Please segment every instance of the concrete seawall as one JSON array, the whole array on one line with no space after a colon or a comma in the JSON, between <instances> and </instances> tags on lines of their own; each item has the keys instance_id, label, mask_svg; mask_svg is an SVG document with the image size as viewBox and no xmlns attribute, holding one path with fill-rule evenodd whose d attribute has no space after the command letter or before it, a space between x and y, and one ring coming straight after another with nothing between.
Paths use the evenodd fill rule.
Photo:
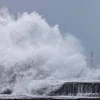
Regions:
<instances>
[{"instance_id":1,"label":"concrete seawall","mask_svg":"<svg viewBox=\"0 0 100 100\"><path fill-rule=\"evenodd\" d=\"M19 96L21 95L17 96L13 96L10 94L5 95L7 94L1 94L0 96L0 100L25 100L23 99L28 100L100 100L100 82L65 82L65 83L61 85L58 89L55 90L50 92L48 95L49 96L35 96L37 97L31 96Z\"/></svg>"},{"instance_id":2,"label":"concrete seawall","mask_svg":"<svg viewBox=\"0 0 100 100\"><path fill-rule=\"evenodd\" d=\"M96 96L94 97L100 97L100 84L98 81L97 83L95 82L91 83L93 82L65 82L65 83L61 85L59 89L56 90L51 92L50 95L52 96L56 95L57 96L61 95L72 96L86 96L90 97L94 96L92 97Z\"/></svg>"}]
</instances>

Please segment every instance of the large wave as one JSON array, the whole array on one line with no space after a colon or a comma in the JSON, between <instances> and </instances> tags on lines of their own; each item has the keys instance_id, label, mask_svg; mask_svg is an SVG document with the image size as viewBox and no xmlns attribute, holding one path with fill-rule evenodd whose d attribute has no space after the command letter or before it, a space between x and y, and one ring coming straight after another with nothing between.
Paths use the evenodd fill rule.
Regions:
<instances>
[{"instance_id":1,"label":"large wave","mask_svg":"<svg viewBox=\"0 0 100 100\"><path fill-rule=\"evenodd\" d=\"M79 40L71 35L66 33L67 34L63 36L59 29L58 25L52 26L49 25L44 18L41 17L37 12L33 12L29 15L26 11L22 14L18 14L17 19L11 14L9 12L7 8L4 8L0 10L0 81L1 87L5 86L9 87L13 87L13 93L18 94L32 93L35 94L33 91L37 90L41 88L48 87L48 84L52 85L56 84L57 80L81 79L85 78L96 79L99 77L99 76L95 70L91 70L87 67L86 58L83 54L83 49L81 45ZM94 76L90 74L94 71Z\"/></svg>"}]
</instances>

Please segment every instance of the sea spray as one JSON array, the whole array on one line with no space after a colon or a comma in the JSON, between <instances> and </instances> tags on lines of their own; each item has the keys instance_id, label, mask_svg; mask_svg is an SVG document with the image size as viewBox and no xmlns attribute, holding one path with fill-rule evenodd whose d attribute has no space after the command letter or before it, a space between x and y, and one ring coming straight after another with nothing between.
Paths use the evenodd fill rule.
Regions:
<instances>
[{"instance_id":1,"label":"sea spray","mask_svg":"<svg viewBox=\"0 0 100 100\"><path fill-rule=\"evenodd\" d=\"M28 12L24 12L24 13L17 16L17 20L12 14L11 15L7 8L2 8L0 11L0 64L1 68L0 83L2 88L6 86L10 88L13 88L13 94L29 94L33 93L34 94L39 94L35 92L32 92L32 90L38 90L42 88L48 87L58 86L56 85L60 82L55 80L59 80L80 79L82 78L91 77L90 75L85 75L86 73L85 72L91 69L87 68L87 64L85 58L86 58L83 54L83 49L78 39L77 39L71 35L66 33L66 34L67 35L63 36L59 29L58 25L52 26L49 25L43 17L42 17L36 12L35 11L30 14ZM54 82L53 86L50 83ZM46 89L49 91L52 89ZM35 88L37 87L38 89Z\"/></svg>"}]
</instances>

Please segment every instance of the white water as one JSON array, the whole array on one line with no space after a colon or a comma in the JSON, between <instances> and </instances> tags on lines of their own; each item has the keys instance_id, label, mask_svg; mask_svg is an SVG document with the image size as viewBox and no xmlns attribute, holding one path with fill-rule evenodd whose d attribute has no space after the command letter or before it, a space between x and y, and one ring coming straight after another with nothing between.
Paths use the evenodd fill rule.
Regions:
<instances>
[{"instance_id":1,"label":"white water","mask_svg":"<svg viewBox=\"0 0 100 100\"><path fill-rule=\"evenodd\" d=\"M58 25L52 26L49 25L46 21L46 20L41 17L38 13L34 12L33 11L30 15L26 12L17 16L18 17L16 20L12 14L11 15L7 9L8 8L4 8L0 10L0 66L1 64L0 71L0 81L1 87L5 87L6 86L10 88L13 87L14 91L13 93L16 94L31 94L29 93L37 94L32 92L34 90L39 90L39 89L51 86L57 86L57 84L61 84L55 80L65 80L78 79L76 80L83 79L91 79L95 80L99 78L100 77L99 70L92 69L92 70L87 67L87 64L85 58L86 58L83 54L83 49L81 45L80 46L80 41L71 35L66 33L66 36L63 37L62 34L59 29ZM49 88L50 89L46 91L48 91L51 89ZM52 87L55 88L57 87Z\"/></svg>"}]
</instances>

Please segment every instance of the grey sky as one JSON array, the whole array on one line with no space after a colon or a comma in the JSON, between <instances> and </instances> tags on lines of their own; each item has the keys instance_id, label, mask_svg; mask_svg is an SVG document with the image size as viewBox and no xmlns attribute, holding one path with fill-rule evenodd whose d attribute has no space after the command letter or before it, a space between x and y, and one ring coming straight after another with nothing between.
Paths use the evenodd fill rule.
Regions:
<instances>
[{"instance_id":1,"label":"grey sky","mask_svg":"<svg viewBox=\"0 0 100 100\"><path fill-rule=\"evenodd\" d=\"M0 0L0 7L5 6L9 9L11 13L17 14L17 12L22 12L20 13L27 11L27 12L31 12L35 10L36 11L40 14L42 14L45 19L46 17L47 22L51 25L58 24L61 30L65 32L68 32L79 38L81 40L83 47L84 47L88 58L90 50L92 50L94 51L96 63L99 63L100 61L100 57L99 53L100 49L100 0Z\"/></svg>"}]
</instances>

